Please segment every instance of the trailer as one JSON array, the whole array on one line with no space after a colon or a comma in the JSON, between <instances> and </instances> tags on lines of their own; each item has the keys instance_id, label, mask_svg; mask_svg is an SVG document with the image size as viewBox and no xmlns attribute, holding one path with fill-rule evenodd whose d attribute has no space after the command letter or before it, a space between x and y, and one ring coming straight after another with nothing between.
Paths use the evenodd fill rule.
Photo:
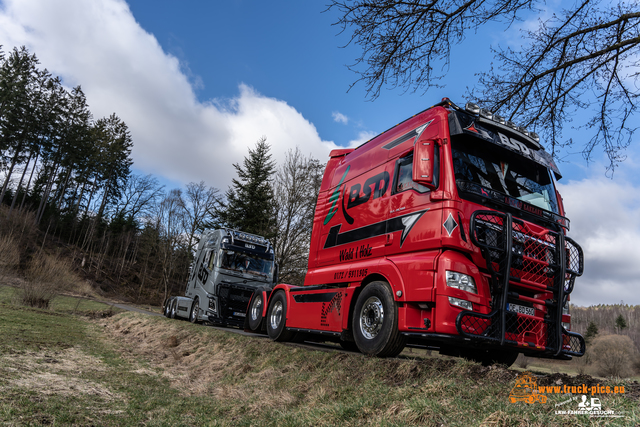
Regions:
<instances>
[{"instance_id":1,"label":"trailer","mask_svg":"<svg viewBox=\"0 0 640 427\"><path fill-rule=\"evenodd\" d=\"M263 237L241 231L228 229L206 230L201 236L192 265L184 296L174 296L167 298L163 305L163 312L166 317L188 319L193 323L205 322L216 325L244 327L247 306L255 290L271 290L277 281L278 269L274 259L274 251L270 242Z\"/></svg>"},{"instance_id":2,"label":"trailer","mask_svg":"<svg viewBox=\"0 0 640 427\"><path fill-rule=\"evenodd\" d=\"M286 341L301 333L339 342L344 348L355 348L365 354L383 357L397 356L407 344L421 345L451 355L469 358L486 364L495 363L512 364L520 352L530 357L566 359L585 354L584 337L570 330L569 297L577 277L583 273L583 251L567 234L570 226L553 180L562 177L551 155L544 150L537 135L469 102L463 109L445 98L442 102L419 113L356 148L332 150L326 167L315 211L306 278L302 287L283 284L253 292L249 308L248 328L256 332L264 328L273 340Z\"/></svg>"}]
</instances>

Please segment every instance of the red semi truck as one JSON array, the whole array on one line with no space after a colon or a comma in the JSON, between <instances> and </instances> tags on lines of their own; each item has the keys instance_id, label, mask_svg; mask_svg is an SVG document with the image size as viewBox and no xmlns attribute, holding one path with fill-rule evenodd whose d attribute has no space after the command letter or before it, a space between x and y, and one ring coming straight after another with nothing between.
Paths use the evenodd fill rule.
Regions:
<instances>
[{"instance_id":1,"label":"red semi truck","mask_svg":"<svg viewBox=\"0 0 640 427\"><path fill-rule=\"evenodd\" d=\"M280 285L255 291L249 303L246 327L254 331L265 330L274 341L288 341L297 333L314 334L369 355L388 357L398 355L408 343L438 349L441 353L474 359L485 364L496 363L512 364L520 352L531 357L566 359L585 354L584 337L570 330L569 298L576 277L583 272L583 253L579 245L565 235L570 226L553 180L561 177L553 158L541 147L538 136L469 102L463 109L446 99L410 118L354 149L333 150L327 163L316 207L305 286Z\"/></svg>"}]
</instances>

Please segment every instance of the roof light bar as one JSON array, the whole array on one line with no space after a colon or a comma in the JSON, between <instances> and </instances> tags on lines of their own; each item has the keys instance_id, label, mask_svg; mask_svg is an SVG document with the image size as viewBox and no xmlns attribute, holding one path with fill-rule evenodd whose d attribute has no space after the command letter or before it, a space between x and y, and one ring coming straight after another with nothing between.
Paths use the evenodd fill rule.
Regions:
<instances>
[{"instance_id":1,"label":"roof light bar","mask_svg":"<svg viewBox=\"0 0 640 427\"><path fill-rule=\"evenodd\" d=\"M470 113L479 116L480 118L490 120L504 126L508 127L521 134L529 138L533 142L539 145L540 139L537 133L531 132L524 127L520 126L509 120L507 120L503 117L484 108L481 108L478 104L471 102L467 102L465 106L465 110Z\"/></svg>"}]
</instances>

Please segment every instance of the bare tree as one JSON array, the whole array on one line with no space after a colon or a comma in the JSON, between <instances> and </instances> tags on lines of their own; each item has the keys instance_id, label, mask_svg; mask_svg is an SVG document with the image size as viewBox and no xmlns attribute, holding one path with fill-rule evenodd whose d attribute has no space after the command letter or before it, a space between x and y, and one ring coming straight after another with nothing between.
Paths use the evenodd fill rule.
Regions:
<instances>
[{"instance_id":1,"label":"bare tree","mask_svg":"<svg viewBox=\"0 0 640 427\"><path fill-rule=\"evenodd\" d=\"M276 212L276 224L277 234L275 239L276 259L280 268L280 282L301 285L306 272L312 226L315 206L319 191L324 166L312 157L304 157L297 147L295 151L289 150L286 155L285 161L277 170L274 186Z\"/></svg>"},{"instance_id":2,"label":"bare tree","mask_svg":"<svg viewBox=\"0 0 640 427\"><path fill-rule=\"evenodd\" d=\"M359 44L363 52L349 68L360 75L356 82L364 82L369 97L376 98L384 86L424 89L438 85L438 81L445 75L449 64L452 45L462 43L468 30L474 30L492 21L511 23L518 18L519 13L533 9L536 0L496 0L492 1L474 0L394 0L378 2L367 0L332 0L328 9L337 9L342 15L334 25L342 26L343 31L353 28L349 44Z\"/></svg>"},{"instance_id":3,"label":"bare tree","mask_svg":"<svg viewBox=\"0 0 640 427\"><path fill-rule=\"evenodd\" d=\"M199 241L199 234L205 229L205 224L210 223L219 199L219 189L212 187L207 188L204 182L202 181L198 183L188 183L184 195L183 214L184 228L187 234L188 244L188 251L190 254L194 253L194 249Z\"/></svg>"},{"instance_id":4,"label":"bare tree","mask_svg":"<svg viewBox=\"0 0 640 427\"><path fill-rule=\"evenodd\" d=\"M629 145L635 129L631 117L638 111L637 99L640 93L637 83L637 68L640 63L640 15L637 4L614 3L583 0L576 9L564 10L563 14L541 22L536 30L523 33L526 42L521 50L500 49L495 52L500 65L489 72L481 74L479 88L473 94L490 109L505 111L510 120L517 117L521 124L545 136L553 153L563 145L570 145L572 141L561 142L563 125L576 117L587 117L581 124L592 130L590 139L582 149L583 157L589 162L595 147L601 146L609 160L608 168L611 173L620 161L624 160L623 150Z\"/></svg>"},{"instance_id":5,"label":"bare tree","mask_svg":"<svg viewBox=\"0 0 640 427\"><path fill-rule=\"evenodd\" d=\"M120 217L125 218L129 216L136 219L150 215L151 211L156 204L157 200L161 197L164 186L160 185L157 178L149 174L144 176L133 174L126 183L122 191L122 195L115 209L114 217Z\"/></svg>"},{"instance_id":6,"label":"bare tree","mask_svg":"<svg viewBox=\"0 0 640 427\"><path fill-rule=\"evenodd\" d=\"M180 247L183 243L183 209L184 203L180 189L174 189L169 192L157 206L154 221L154 228L158 230L159 244L158 252L162 263L162 281L164 289L164 299L166 299L169 293L170 287L169 283L176 267L179 254Z\"/></svg>"},{"instance_id":7,"label":"bare tree","mask_svg":"<svg viewBox=\"0 0 640 427\"><path fill-rule=\"evenodd\" d=\"M555 155L562 146L571 146L573 140L562 141L563 126L577 117L587 117L582 125L593 130L592 137L581 147L586 161L590 160L595 147L601 146L609 158L611 172L624 157L622 152L629 144L635 130L631 118L637 111L637 98L640 93L637 83L640 52L640 13L635 2L592 0L579 0L573 7L540 22L537 29L523 32L524 43L520 50L496 49L497 66L480 76L479 86L469 93L491 110L499 113L540 134ZM436 86L448 69L452 46L459 44L469 35L488 23L501 23L506 27L521 19L523 15L547 7L543 0L392 0L381 2L365 0L333 0L328 9L336 9L342 14L336 23L345 30L353 28L350 43L359 45L363 52L351 67L359 76L355 83L364 82L368 96L375 99L386 86L417 90Z\"/></svg>"}]
</instances>

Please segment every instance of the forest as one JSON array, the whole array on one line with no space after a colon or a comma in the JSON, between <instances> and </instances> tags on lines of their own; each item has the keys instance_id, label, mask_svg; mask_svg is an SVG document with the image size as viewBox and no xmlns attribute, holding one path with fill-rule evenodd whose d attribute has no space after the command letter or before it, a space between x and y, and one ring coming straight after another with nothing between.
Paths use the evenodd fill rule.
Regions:
<instances>
[{"instance_id":1,"label":"forest","mask_svg":"<svg viewBox=\"0 0 640 427\"><path fill-rule=\"evenodd\" d=\"M126 123L117 114L95 119L80 85L67 89L60 78L41 68L37 56L23 47L4 52L0 46L0 235L4 255L0 267L28 273L44 251L58 260L70 260L72 269L101 292L131 301L159 304L168 294L182 293L200 233L205 229L225 226L263 235L274 242L281 280L300 285L304 277L314 208L324 165L314 158L304 156L299 149L290 151L281 165L274 163L266 136L260 136L241 164L233 164L238 175L226 191L206 185L204 181L187 183L184 188L166 189L155 176L134 174L131 153L134 141Z\"/></svg>"}]
</instances>

